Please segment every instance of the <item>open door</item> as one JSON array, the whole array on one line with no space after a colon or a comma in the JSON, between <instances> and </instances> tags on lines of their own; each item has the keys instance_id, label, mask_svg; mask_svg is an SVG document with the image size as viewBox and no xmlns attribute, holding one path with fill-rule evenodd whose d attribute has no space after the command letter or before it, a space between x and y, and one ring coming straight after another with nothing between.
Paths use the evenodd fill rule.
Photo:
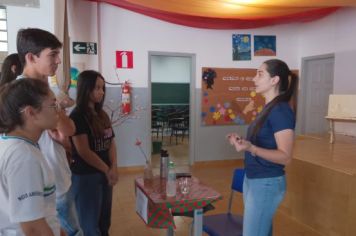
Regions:
<instances>
[{"instance_id":1,"label":"open door","mask_svg":"<svg viewBox=\"0 0 356 236\"><path fill-rule=\"evenodd\" d=\"M191 111L192 65L192 55L163 53L150 53L149 60L150 73L151 107L151 129L152 151L152 163L154 168L159 167L160 159L160 150L163 149L167 150L172 160L179 169L184 169L189 168L191 161Z\"/></svg>"}]
</instances>

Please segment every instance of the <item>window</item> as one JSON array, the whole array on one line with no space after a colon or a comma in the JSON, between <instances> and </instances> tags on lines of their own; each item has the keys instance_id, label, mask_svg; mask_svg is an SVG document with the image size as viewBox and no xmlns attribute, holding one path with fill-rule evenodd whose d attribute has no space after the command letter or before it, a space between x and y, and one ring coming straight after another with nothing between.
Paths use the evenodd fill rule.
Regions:
<instances>
[{"instance_id":1,"label":"window","mask_svg":"<svg viewBox=\"0 0 356 236\"><path fill-rule=\"evenodd\" d=\"M8 53L8 41L7 24L7 18L6 9L4 6L0 6L0 62L2 62L4 60Z\"/></svg>"}]
</instances>

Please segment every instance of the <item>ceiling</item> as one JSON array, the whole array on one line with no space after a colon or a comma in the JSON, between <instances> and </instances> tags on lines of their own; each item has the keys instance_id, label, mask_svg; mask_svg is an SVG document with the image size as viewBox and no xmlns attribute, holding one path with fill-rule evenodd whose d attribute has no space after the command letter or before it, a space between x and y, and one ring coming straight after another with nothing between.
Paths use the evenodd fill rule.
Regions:
<instances>
[{"instance_id":1,"label":"ceiling","mask_svg":"<svg viewBox=\"0 0 356 236\"><path fill-rule=\"evenodd\" d=\"M227 29L238 28L254 28L278 24L297 22L306 22L318 19L332 13L341 7L356 7L356 0L148 0L89 0L92 1L106 3L110 4L133 11L162 20L177 24L201 28Z\"/></svg>"}]
</instances>

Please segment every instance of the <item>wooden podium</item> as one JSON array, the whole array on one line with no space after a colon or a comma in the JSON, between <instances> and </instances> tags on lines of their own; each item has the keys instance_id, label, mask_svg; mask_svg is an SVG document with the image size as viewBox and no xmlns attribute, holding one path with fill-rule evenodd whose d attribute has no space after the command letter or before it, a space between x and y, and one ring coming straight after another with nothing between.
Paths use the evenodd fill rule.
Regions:
<instances>
[{"instance_id":1,"label":"wooden podium","mask_svg":"<svg viewBox=\"0 0 356 236\"><path fill-rule=\"evenodd\" d=\"M330 130L330 143L334 143L335 131L334 122L356 122L356 95L341 95L333 94L329 96L328 114L325 118L329 120Z\"/></svg>"},{"instance_id":2,"label":"wooden podium","mask_svg":"<svg viewBox=\"0 0 356 236\"><path fill-rule=\"evenodd\" d=\"M340 135L336 143L330 145L328 136L298 136L295 144L292 162L286 167L287 185L287 189L286 196L279 210L303 224L313 229L322 236L356 236L356 230L356 138Z\"/></svg>"}]
</instances>

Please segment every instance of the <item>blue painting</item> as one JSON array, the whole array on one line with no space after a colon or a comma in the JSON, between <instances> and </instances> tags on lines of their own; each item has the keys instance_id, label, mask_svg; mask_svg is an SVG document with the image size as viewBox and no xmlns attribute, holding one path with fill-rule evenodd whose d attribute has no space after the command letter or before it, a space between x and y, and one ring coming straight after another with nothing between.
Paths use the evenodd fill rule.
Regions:
<instances>
[{"instance_id":1,"label":"blue painting","mask_svg":"<svg viewBox=\"0 0 356 236\"><path fill-rule=\"evenodd\" d=\"M78 76L80 72L78 68L74 67L70 67L70 72L71 82L70 87L72 88L76 88L77 86L77 84Z\"/></svg>"},{"instance_id":2,"label":"blue painting","mask_svg":"<svg viewBox=\"0 0 356 236\"><path fill-rule=\"evenodd\" d=\"M251 36L248 34L233 34L232 37L233 55L233 59L234 61L238 61L251 60Z\"/></svg>"},{"instance_id":3,"label":"blue painting","mask_svg":"<svg viewBox=\"0 0 356 236\"><path fill-rule=\"evenodd\" d=\"M276 56L276 36L254 36L254 56Z\"/></svg>"}]
</instances>

